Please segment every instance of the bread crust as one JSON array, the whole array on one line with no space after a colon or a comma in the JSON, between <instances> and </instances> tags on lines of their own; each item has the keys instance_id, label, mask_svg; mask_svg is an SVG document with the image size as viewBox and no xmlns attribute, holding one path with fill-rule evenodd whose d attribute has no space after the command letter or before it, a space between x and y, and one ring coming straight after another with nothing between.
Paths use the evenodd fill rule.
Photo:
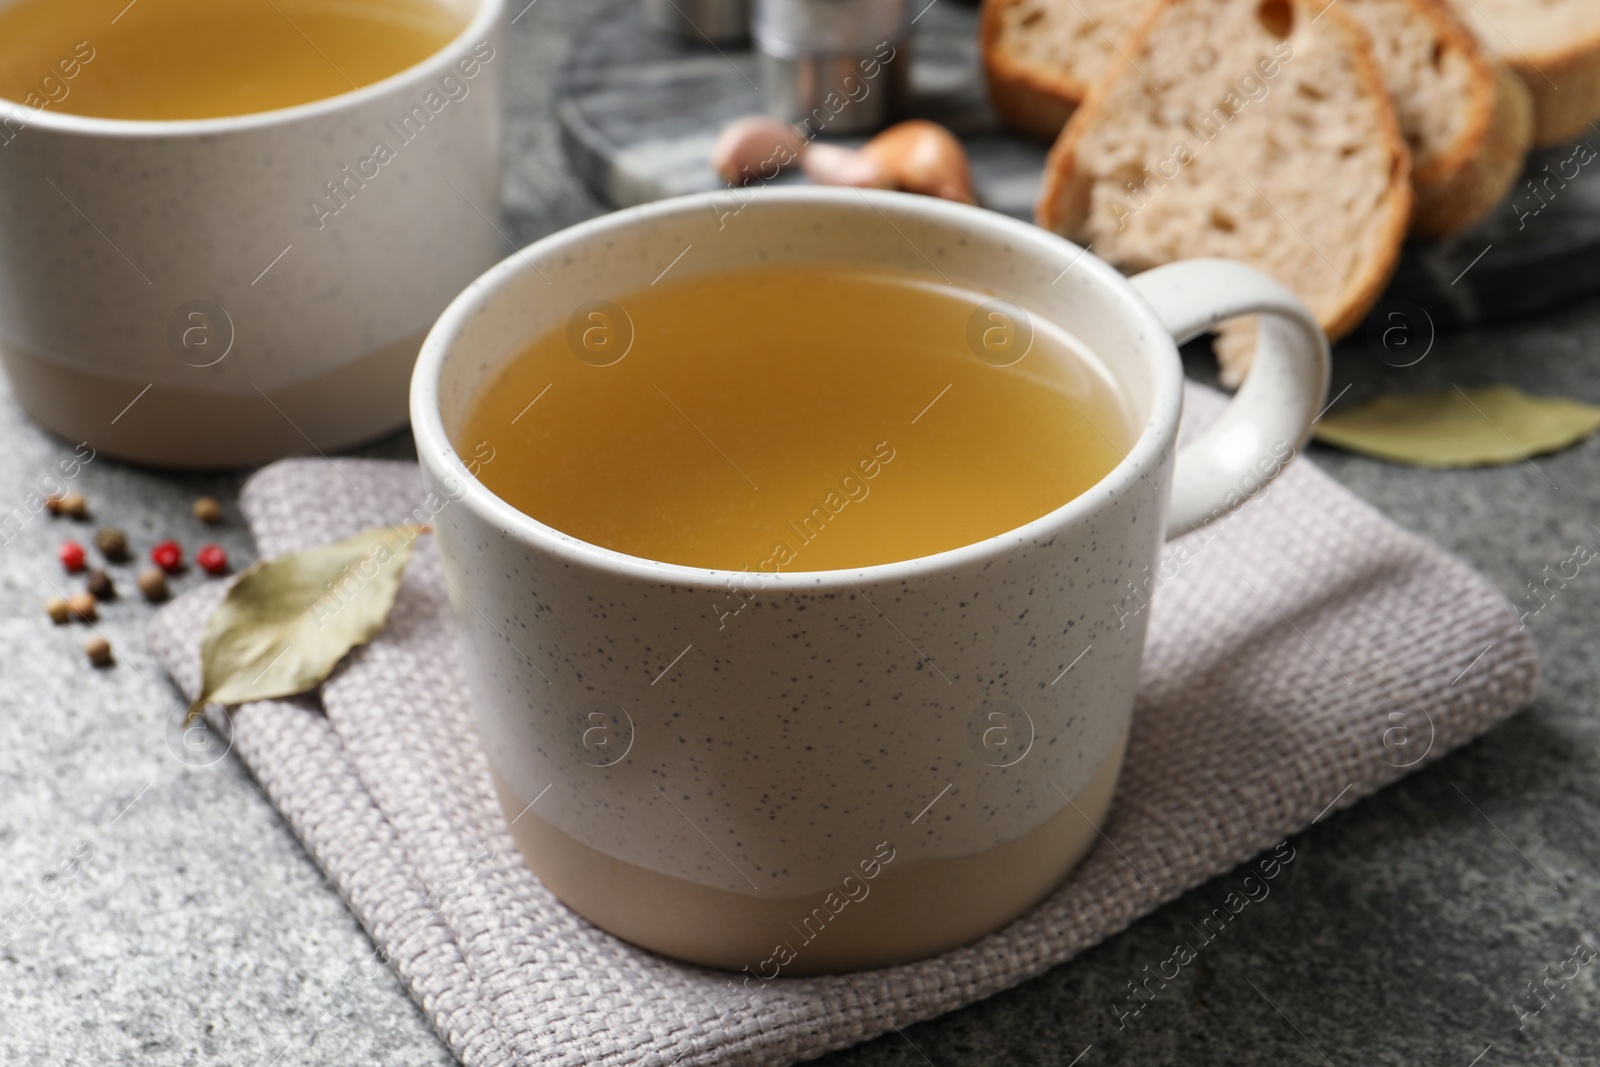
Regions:
<instances>
[{"instance_id":1,"label":"bread crust","mask_svg":"<svg viewBox=\"0 0 1600 1067\"><path fill-rule=\"evenodd\" d=\"M1073 77L1068 69L1049 72L1018 62L1000 47L1004 11L1017 4L1019 0L983 0L979 25L979 48L991 104L1002 123L1019 132L1044 140L1054 140L1090 88Z\"/></svg>"},{"instance_id":2,"label":"bread crust","mask_svg":"<svg viewBox=\"0 0 1600 1067\"><path fill-rule=\"evenodd\" d=\"M1050 141L1056 137L1077 107L1076 103L1060 93L1052 90L1031 71L1007 60L985 62L985 74L990 102L1001 122L1010 129L1039 140Z\"/></svg>"},{"instance_id":3,"label":"bread crust","mask_svg":"<svg viewBox=\"0 0 1600 1067\"><path fill-rule=\"evenodd\" d=\"M1355 328L1378 299L1398 265L1414 202L1410 171L1410 153L1365 31L1337 6L1323 8L1309 0L1289 0L1308 22L1320 15L1330 31L1342 34L1358 71L1358 79L1370 99L1377 101L1384 148L1391 161L1388 187L1377 216L1369 220L1352 220L1353 225L1373 226L1364 243L1371 251L1340 292L1337 305L1318 314L1328 338L1337 339ZM1067 124L1049 154L1036 210L1037 224L1070 238L1077 237L1088 209L1088 188L1076 172L1077 154L1084 135L1106 116L1111 87L1129 72L1129 59L1119 56L1108 76L1092 89ZM1171 7L1206 0L1159 0L1129 39L1128 56L1139 55L1153 28Z\"/></svg>"},{"instance_id":4,"label":"bread crust","mask_svg":"<svg viewBox=\"0 0 1600 1067\"><path fill-rule=\"evenodd\" d=\"M1125 54L1113 61L1111 68L1098 84L1089 90L1059 133L1046 158L1040 190L1035 207L1035 223L1070 239L1078 236L1074 231L1082 222L1088 208L1087 189L1081 187L1076 170L1077 154L1084 136L1107 109L1107 98L1114 83L1127 74L1131 62ZM1129 38L1126 53L1136 55L1144 46L1152 27L1167 7L1187 0L1162 0L1152 6Z\"/></svg>"},{"instance_id":5,"label":"bread crust","mask_svg":"<svg viewBox=\"0 0 1600 1067\"><path fill-rule=\"evenodd\" d=\"M1417 14L1428 21L1439 47L1464 57L1471 70L1472 89L1465 126L1448 151L1425 163L1414 162L1412 181L1417 197L1411 232L1421 237L1441 237L1470 228L1493 210L1504 197L1523 168L1533 133L1532 100L1518 76L1496 58L1441 0L1408 0Z\"/></svg>"},{"instance_id":6,"label":"bread crust","mask_svg":"<svg viewBox=\"0 0 1600 1067\"><path fill-rule=\"evenodd\" d=\"M1341 310L1328 316L1322 325L1330 340L1337 340L1360 324L1381 295L1398 266L1415 205L1415 196L1411 180L1411 154L1402 134L1397 115L1365 31L1344 11L1334 8L1323 11L1345 34L1355 56L1368 92L1381 102L1382 123L1385 129L1385 146L1391 158L1390 188L1384 204L1387 217L1378 222L1377 253L1362 272L1347 282ZM1298 8L1309 12L1312 6L1304 0L1292 0Z\"/></svg>"},{"instance_id":7,"label":"bread crust","mask_svg":"<svg viewBox=\"0 0 1600 1067\"><path fill-rule=\"evenodd\" d=\"M1588 38L1575 43L1559 52L1525 57L1514 53L1504 56L1508 64L1521 78L1532 95L1534 113L1533 144L1540 147L1569 142L1592 131L1591 124L1600 118L1600 31Z\"/></svg>"},{"instance_id":8,"label":"bread crust","mask_svg":"<svg viewBox=\"0 0 1600 1067\"><path fill-rule=\"evenodd\" d=\"M1523 169L1533 137L1535 109L1532 96L1521 78L1506 65L1492 62L1493 92L1487 120L1473 143L1464 138L1461 153L1467 156L1448 168L1436 165L1426 174L1413 177L1418 198L1411 231L1421 237L1444 237L1473 227L1503 201Z\"/></svg>"}]
</instances>

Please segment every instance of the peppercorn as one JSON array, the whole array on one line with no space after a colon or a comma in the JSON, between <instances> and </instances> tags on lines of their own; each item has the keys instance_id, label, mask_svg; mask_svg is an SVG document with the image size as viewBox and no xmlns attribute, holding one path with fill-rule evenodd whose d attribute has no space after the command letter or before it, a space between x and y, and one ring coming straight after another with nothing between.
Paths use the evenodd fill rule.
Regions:
<instances>
[{"instance_id":1,"label":"peppercorn","mask_svg":"<svg viewBox=\"0 0 1600 1067\"><path fill-rule=\"evenodd\" d=\"M53 516L59 516L62 512L63 508L64 494L52 493L45 498L44 504L48 512Z\"/></svg>"},{"instance_id":2,"label":"peppercorn","mask_svg":"<svg viewBox=\"0 0 1600 1067\"><path fill-rule=\"evenodd\" d=\"M127 542L124 532L117 528L111 527L105 527L98 530L95 535L95 544L105 558L111 562L125 562L129 557Z\"/></svg>"},{"instance_id":3,"label":"peppercorn","mask_svg":"<svg viewBox=\"0 0 1600 1067\"><path fill-rule=\"evenodd\" d=\"M151 567L141 570L137 579L137 584L142 594L149 600L153 602L158 602L166 599L169 594L165 573L157 568Z\"/></svg>"},{"instance_id":4,"label":"peppercorn","mask_svg":"<svg viewBox=\"0 0 1600 1067\"><path fill-rule=\"evenodd\" d=\"M58 557L62 565L68 572L75 573L82 570L85 565L85 551L82 545L75 541L65 541L58 548Z\"/></svg>"},{"instance_id":5,"label":"peppercorn","mask_svg":"<svg viewBox=\"0 0 1600 1067\"><path fill-rule=\"evenodd\" d=\"M110 575L103 569L95 569L90 573L86 585L89 594L102 601L116 599L116 591Z\"/></svg>"},{"instance_id":6,"label":"peppercorn","mask_svg":"<svg viewBox=\"0 0 1600 1067\"><path fill-rule=\"evenodd\" d=\"M193 513L198 520L209 525L219 524L223 519L220 503L213 497L201 497L194 502Z\"/></svg>"},{"instance_id":7,"label":"peppercorn","mask_svg":"<svg viewBox=\"0 0 1600 1067\"><path fill-rule=\"evenodd\" d=\"M182 549L175 541L167 540L160 543L153 547L150 554L151 560L164 571L170 574L177 573L182 567Z\"/></svg>"},{"instance_id":8,"label":"peppercorn","mask_svg":"<svg viewBox=\"0 0 1600 1067\"><path fill-rule=\"evenodd\" d=\"M71 606L65 598L53 597L46 600L45 609L54 624L61 625L69 622L72 616Z\"/></svg>"},{"instance_id":9,"label":"peppercorn","mask_svg":"<svg viewBox=\"0 0 1600 1067\"><path fill-rule=\"evenodd\" d=\"M94 622L97 618L97 600L91 593L80 593L68 598L69 608L75 618L85 622Z\"/></svg>"},{"instance_id":10,"label":"peppercorn","mask_svg":"<svg viewBox=\"0 0 1600 1067\"><path fill-rule=\"evenodd\" d=\"M111 644L103 637L97 635L88 639L84 645L84 650L91 664L97 667L109 666L113 660Z\"/></svg>"},{"instance_id":11,"label":"peppercorn","mask_svg":"<svg viewBox=\"0 0 1600 1067\"><path fill-rule=\"evenodd\" d=\"M60 498L59 505L60 512L76 520L83 520L89 518L89 511L87 501L83 494L73 491L65 494Z\"/></svg>"},{"instance_id":12,"label":"peppercorn","mask_svg":"<svg viewBox=\"0 0 1600 1067\"><path fill-rule=\"evenodd\" d=\"M208 544L199 549L196 555L197 564L208 573L214 576L226 574L229 564L225 550L220 546L213 544Z\"/></svg>"}]
</instances>

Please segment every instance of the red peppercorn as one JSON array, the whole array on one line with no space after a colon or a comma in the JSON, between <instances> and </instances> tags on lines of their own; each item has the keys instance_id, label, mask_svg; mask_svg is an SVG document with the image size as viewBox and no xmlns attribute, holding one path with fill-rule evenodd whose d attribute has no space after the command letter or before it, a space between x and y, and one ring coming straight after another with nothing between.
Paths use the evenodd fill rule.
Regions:
<instances>
[{"instance_id":1,"label":"red peppercorn","mask_svg":"<svg viewBox=\"0 0 1600 1067\"><path fill-rule=\"evenodd\" d=\"M199 549L196 555L196 560L199 566L211 575L220 575L226 573L229 565L225 550L221 546L214 544L208 544Z\"/></svg>"},{"instance_id":2,"label":"red peppercorn","mask_svg":"<svg viewBox=\"0 0 1600 1067\"><path fill-rule=\"evenodd\" d=\"M176 541L167 540L159 543L151 549L150 557L152 562L168 573L177 573L182 567L182 550Z\"/></svg>"},{"instance_id":3,"label":"red peppercorn","mask_svg":"<svg viewBox=\"0 0 1600 1067\"><path fill-rule=\"evenodd\" d=\"M85 550L82 545L75 541L65 541L58 547L58 558L67 571L75 573L85 569Z\"/></svg>"}]
</instances>

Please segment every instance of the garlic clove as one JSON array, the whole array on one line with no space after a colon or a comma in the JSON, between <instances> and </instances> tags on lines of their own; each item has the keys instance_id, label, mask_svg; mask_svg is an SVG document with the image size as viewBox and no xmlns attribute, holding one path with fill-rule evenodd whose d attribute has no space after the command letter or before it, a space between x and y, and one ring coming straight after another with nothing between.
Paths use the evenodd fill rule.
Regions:
<instances>
[{"instance_id":1,"label":"garlic clove","mask_svg":"<svg viewBox=\"0 0 1600 1067\"><path fill-rule=\"evenodd\" d=\"M959 140L947 128L926 120L908 120L886 129L863 146L862 153L878 161L899 189L975 205L968 157Z\"/></svg>"},{"instance_id":2,"label":"garlic clove","mask_svg":"<svg viewBox=\"0 0 1600 1067\"><path fill-rule=\"evenodd\" d=\"M722 178L731 184L770 180L786 167L797 161L806 150L806 140L789 124L777 119L759 116L749 116L734 121L722 129L712 149L711 165Z\"/></svg>"},{"instance_id":3,"label":"garlic clove","mask_svg":"<svg viewBox=\"0 0 1600 1067\"><path fill-rule=\"evenodd\" d=\"M824 185L887 189L895 188L895 182L879 161L861 152L829 144L812 144L802 159L802 169L815 184Z\"/></svg>"}]
</instances>

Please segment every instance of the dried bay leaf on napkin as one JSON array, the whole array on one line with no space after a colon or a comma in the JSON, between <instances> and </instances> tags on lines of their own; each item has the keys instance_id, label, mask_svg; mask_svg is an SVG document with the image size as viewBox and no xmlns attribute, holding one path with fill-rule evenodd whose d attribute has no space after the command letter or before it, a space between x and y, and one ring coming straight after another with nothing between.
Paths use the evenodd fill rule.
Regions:
<instances>
[{"instance_id":1,"label":"dried bay leaf on napkin","mask_svg":"<svg viewBox=\"0 0 1600 1067\"><path fill-rule=\"evenodd\" d=\"M242 573L208 621L202 644L202 690L186 716L191 720L209 703L229 705L305 693L322 682L351 649L368 641L383 628L418 536L430 528L417 525L376 527L333 545L259 562Z\"/></svg>"},{"instance_id":2,"label":"dried bay leaf on napkin","mask_svg":"<svg viewBox=\"0 0 1600 1067\"><path fill-rule=\"evenodd\" d=\"M1509 464L1572 446L1600 429L1600 407L1565 398L1534 396L1509 386L1494 386L1472 389L1455 388L1442 394L1383 395L1356 407L1324 416L1314 433L1317 441L1377 458L1424 467L1447 468Z\"/></svg>"}]
</instances>

